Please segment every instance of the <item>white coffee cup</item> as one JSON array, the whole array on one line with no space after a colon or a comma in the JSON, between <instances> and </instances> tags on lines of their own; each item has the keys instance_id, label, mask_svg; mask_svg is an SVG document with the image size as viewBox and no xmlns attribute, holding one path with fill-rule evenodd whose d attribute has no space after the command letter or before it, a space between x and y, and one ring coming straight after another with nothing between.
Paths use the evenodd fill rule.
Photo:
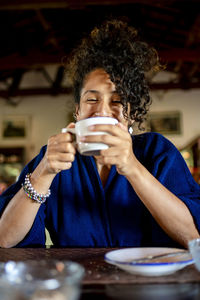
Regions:
<instances>
[{"instance_id":1,"label":"white coffee cup","mask_svg":"<svg viewBox=\"0 0 200 300\"><path fill-rule=\"evenodd\" d=\"M75 125L75 128L64 128L62 129L62 133L70 132L76 135L76 140L78 151L83 155L88 155L86 156L94 155L98 155L100 154L100 150L107 149L109 146L103 143L89 143L81 142L79 138L84 136L91 135L101 135L108 134L107 132L103 132L97 131L99 132L93 132L88 129L88 126L99 124L107 124L114 125L118 123L117 119L109 117L91 117L93 118L89 118L78 121Z\"/></svg>"}]
</instances>

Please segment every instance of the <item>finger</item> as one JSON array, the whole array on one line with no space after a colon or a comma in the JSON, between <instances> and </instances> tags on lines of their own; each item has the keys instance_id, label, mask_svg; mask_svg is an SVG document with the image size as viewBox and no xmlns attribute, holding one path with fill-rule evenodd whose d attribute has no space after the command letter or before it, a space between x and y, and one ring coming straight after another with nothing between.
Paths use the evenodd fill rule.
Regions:
<instances>
[{"instance_id":1,"label":"finger","mask_svg":"<svg viewBox=\"0 0 200 300\"><path fill-rule=\"evenodd\" d=\"M49 144L57 144L63 142L72 142L73 140L73 135L71 133L67 132L68 133L60 133L49 138L48 143Z\"/></svg>"},{"instance_id":2,"label":"finger","mask_svg":"<svg viewBox=\"0 0 200 300\"><path fill-rule=\"evenodd\" d=\"M63 129L71 128L75 128L75 124L76 123L73 122L69 123L66 127L62 128L61 132ZM66 129L66 131L67 131L67 130Z\"/></svg>"},{"instance_id":3,"label":"finger","mask_svg":"<svg viewBox=\"0 0 200 300\"><path fill-rule=\"evenodd\" d=\"M88 127L89 130L92 131L101 131L106 132L112 135L118 135L119 133L119 127L118 127L115 125L97 124L99 125L93 125Z\"/></svg>"},{"instance_id":4,"label":"finger","mask_svg":"<svg viewBox=\"0 0 200 300\"><path fill-rule=\"evenodd\" d=\"M53 162L50 166L50 167L52 171L57 173L63 170L66 170L71 168L72 164L71 162L66 162L68 163L64 162Z\"/></svg>"},{"instance_id":5,"label":"finger","mask_svg":"<svg viewBox=\"0 0 200 300\"><path fill-rule=\"evenodd\" d=\"M67 128L75 128L75 124L76 123L72 122L68 124Z\"/></svg>"},{"instance_id":6,"label":"finger","mask_svg":"<svg viewBox=\"0 0 200 300\"><path fill-rule=\"evenodd\" d=\"M98 163L104 165L117 165L118 161L119 161L119 157L117 156L97 156L96 158Z\"/></svg>"},{"instance_id":7,"label":"finger","mask_svg":"<svg viewBox=\"0 0 200 300\"><path fill-rule=\"evenodd\" d=\"M75 158L74 154L72 153L59 153L59 156L58 154L56 160L60 162L73 162Z\"/></svg>"},{"instance_id":8,"label":"finger","mask_svg":"<svg viewBox=\"0 0 200 300\"><path fill-rule=\"evenodd\" d=\"M109 156L107 157L111 156L109 157L114 156L119 156L121 159L122 155L123 157L127 157L129 154L129 149L126 147L122 148L116 147L110 147L107 149L101 150L100 154L102 155L100 156Z\"/></svg>"},{"instance_id":9,"label":"finger","mask_svg":"<svg viewBox=\"0 0 200 300\"><path fill-rule=\"evenodd\" d=\"M47 152L46 154L47 160L50 164L56 162L60 161L61 162L72 162L74 160L75 156L73 153L65 153L51 152Z\"/></svg>"},{"instance_id":10,"label":"finger","mask_svg":"<svg viewBox=\"0 0 200 300\"><path fill-rule=\"evenodd\" d=\"M56 149L60 152L65 153L71 153L75 154L76 153L76 149L73 143L69 143L63 142L58 144L58 149Z\"/></svg>"},{"instance_id":11,"label":"finger","mask_svg":"<svg viewBox=\"0 0 200 300\"><path fill-rule=\"evenodd\" d=\"M74 135L72 133L68 132L64 133L62 133L58 135L59 142L73 142L74 140Z\"/></svg>"},{"instance_id":12,"label":"finger","mask_svg":"<svg viewBox=\"0 0 200 300\"><path fill-rule=\"evenodd\" d=\"M122 130L127 132L128 130L128 126L123 124L119 122L115 125L117 126L122 129Z\"/></svg>"},{"instance_id":13,"label":"finger","mask_svg":"<svg viewBox=\"0 0 200 300\"><path fill-rule=\"evenodd\" d=\"M118 146L128 142L129 138L129 134L128 136L125 140L123 137L123 139L117 136L109 135L92 135L88 136L85 136L80 138L80 141L86 143L104 143L108 145L109 146Z\"/></svg>"},{"instance_id":14,"label":"finger","mask_svg":"<svg viewBox=\"0 0 200 300\"><path fill-rule=\"evenodd\" d=\"M108 146L115 145L119 145L121 142L121 140L117 137L109 135L92 135L88 136L82 137L80 139L81 142L88 143L104 143L108 145Z\"/></svg>"},{"instance_id":15,"label":"finger","mask_svg":"<svg viewBox=\"0 0 200 300\"><path fill-rule=\"evenodd\" d=\"M103 124L93 125L88 127L90 131L103 131L108 133L112 135L118 135L122 136L126 131L128 134L128 127L120 123L119 123L115 125L107 125Z\"/></svg>"},{"instance_id":16,"label":"finger","mask_svg":"<svg viewBox=\"0 0 200 300\"><path fill-rule=\"evenodd\" d=\"M74 154L76 153L76 149L74 145L70 143L60 143L58 144L52 144L48 145L47 150L47 152L49 156L51 155L55 155L61 153L70 153Z\"/></svg>"}]
</instances>

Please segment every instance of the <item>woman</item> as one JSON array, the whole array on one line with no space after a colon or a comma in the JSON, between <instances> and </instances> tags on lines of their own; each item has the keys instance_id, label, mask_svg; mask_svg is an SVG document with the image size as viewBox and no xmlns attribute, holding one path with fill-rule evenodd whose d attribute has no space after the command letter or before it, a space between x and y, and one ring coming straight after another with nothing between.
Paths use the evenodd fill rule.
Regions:
<instances>
[{"instance_id":1,"label":"woman","mask_svg":"<svg viewBox=\"0 0 200 300\"><path fill-rule=\"evenodd\" d=\"M6 247L45 246L45 227L47 228L55 246L111 247L124 246L179 246L186 247L189 240L199 237L200 223L200 189L193 179L185 163L177 149L167 140L159 134L149 133L131 136L127 128L135 122L142 123L150 101L145 75L160 68L156 52L145 43L137 39L136 31L123 22L114 20L106 22L101 26L93 30L88 38L84 39L78 48L72 53L69 68L75 90L76 112L76 120L99 116L114 117L120 122L116 125L100 125L92 126L89 130L96 131L100 130L107 131L110 135L97 135L83 137L82 142L104 142L109 145L108 149L102 150L100 156L90 157L80 155L76 150L71 133L60 133L50 138L46 147L42 148L40 154L27 165L20 176L18 181L3 194L0 202L2 214L0 221L0 247ZM68 127L74 127L74 123L70 123Z\"/></svg>"}]
</instances>

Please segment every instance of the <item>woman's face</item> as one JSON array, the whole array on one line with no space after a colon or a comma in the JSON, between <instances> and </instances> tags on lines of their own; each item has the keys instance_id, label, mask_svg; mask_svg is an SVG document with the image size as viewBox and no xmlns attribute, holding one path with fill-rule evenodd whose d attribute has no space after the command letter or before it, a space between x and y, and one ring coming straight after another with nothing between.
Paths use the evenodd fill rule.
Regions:
<instances>
[{"instance_id":1,"label":"woman's face","mask_svg":"<svg viewBox=\"0 0 200 300\"><path fill-rule=\"evenodd\" d=\"M117 119L121 123L128 126L128 121L124 118L123 113L123 107L120 101L120 98L116 91L114 83L110 81L109 75L102 69L97 69L90 72L86 77L84 81L82 89L80 95L80 103L76 106L77 121L87 118L99 116L106 117L112 117Z\"/></svg>"}]
</instances>

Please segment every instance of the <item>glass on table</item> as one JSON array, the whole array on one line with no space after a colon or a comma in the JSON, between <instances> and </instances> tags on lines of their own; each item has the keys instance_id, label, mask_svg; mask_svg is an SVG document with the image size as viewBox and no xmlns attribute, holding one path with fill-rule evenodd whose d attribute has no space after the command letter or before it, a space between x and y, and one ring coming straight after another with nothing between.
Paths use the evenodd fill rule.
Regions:
<instances>
[{"instance_id":1,"label":"glass on table","mask_svg":"<svg viewBox=\"0 0 200 300\"><path fill-rule=\"evenodd\" d=\"M188 247L194 261L195 266L199 272L200 270L200 238L195 239L191 240L190 240L188 244Z\"/></svg>"},{"instance_id":2,"label":"glass on table","mask_svg":"<svg viewBox=\"0 0 200 300\"><path fill-rule=\"evenodd\" d=\"M18 290L14 287L6 284L4 281L3 285L0 280L0 299L3 300L21 300L20 298L20 294Z\"/></svg>"},{"instance_id":3,"label":"glass on table","mask_svg":"<svg viewBox=\"0 0 200 300\"><path fill-rule=\"evenodd\" d=\"M46 260L36 261L30 260L32 261L18 262L10 261L6 263L1 263L0 268L0 292L2 287L7 285L7 290L15 290L16 294L13 300L78 300L80 295L80 287L84 272L84 268L80 264L69 261Z\"/></svg>"}]
</instances>

